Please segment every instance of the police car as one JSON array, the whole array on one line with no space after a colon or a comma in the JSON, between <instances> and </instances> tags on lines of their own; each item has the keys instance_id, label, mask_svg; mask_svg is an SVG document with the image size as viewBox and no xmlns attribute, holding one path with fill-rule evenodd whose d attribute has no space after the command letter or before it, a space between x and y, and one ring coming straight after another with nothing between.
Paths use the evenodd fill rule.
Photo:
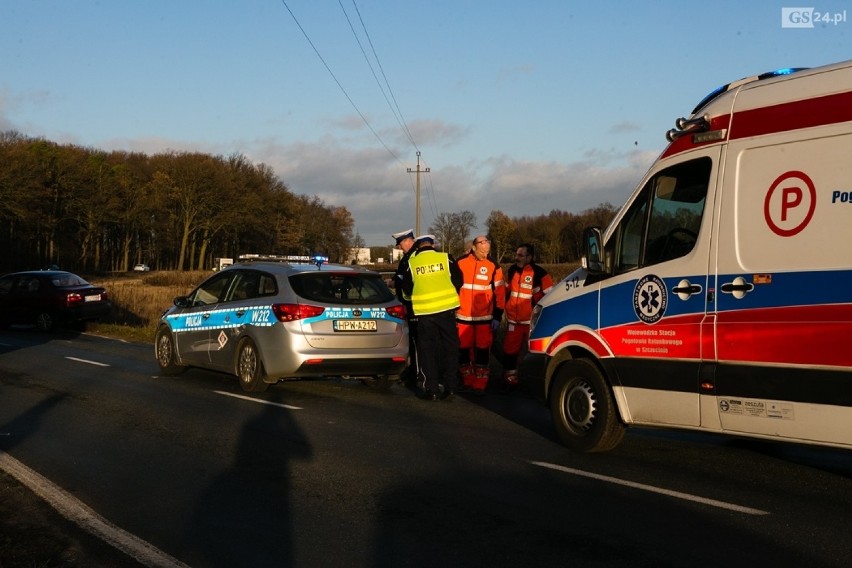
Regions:
<instances>
[{"instance_id":1,"label":"police car","mask_svg":"<svg viewBox=\"0 0 852 568\"><path fill-rule=\"evenodd\" d=\"M408 363L408 330L403 307L378 273L360 267L327 263L324 257L281 257L248 255L207 279L188 295L177 297L172 306L161 316L155 339L155 355L163 375L175 375L192 366L236 375L244 391L258 392L283 379L331 377L355 378L377 388L389 388Z\"/></svg>"}]
</instances>

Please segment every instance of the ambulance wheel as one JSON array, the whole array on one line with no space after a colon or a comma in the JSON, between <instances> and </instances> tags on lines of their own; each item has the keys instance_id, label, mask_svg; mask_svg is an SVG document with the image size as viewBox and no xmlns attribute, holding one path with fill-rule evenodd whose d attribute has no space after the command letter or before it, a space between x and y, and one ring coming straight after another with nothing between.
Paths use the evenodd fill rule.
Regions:
<instances>
[{"instance_id":1,"label":"ambulance wheel","mask_svg":"<svg viewBox=\"0 0 852 568\"><path fill-rule=\"evenodd\" d=\"M247 392L262 392L266 390L269 385L265 380L265 374L259 352L252 340L245 338L238 347L236 368L241 388Z\"/></svg>"},{"instance_id":2,"label":"ambulance wheel","mask_svg":"<svg viewBox=\"0 0 852 568\"><path fill-rule=\"evenodd\" d=\"M551 414L556 432L561 442L567 447L575 451L586 453L609 451L617 446L623 438L626 429L619 421L613 398L608 385L598 368L587 359L575 359L565 362L558 370L551 390L550 399Z\"/></svg>"},{"instance_id":3,"label":"ambulance wheel","mask_svg":"<svg viewBox=\"0 0 852 568\"><path fill-rule=\"evenodd\" d=\"M157 332L155 339L155 354L160 370L160 374L166 376L173 376L182 373L186 368L176 363L176 357L174 341L170 330L166 327L161 327Z\"/></svg>"}]
</instances>

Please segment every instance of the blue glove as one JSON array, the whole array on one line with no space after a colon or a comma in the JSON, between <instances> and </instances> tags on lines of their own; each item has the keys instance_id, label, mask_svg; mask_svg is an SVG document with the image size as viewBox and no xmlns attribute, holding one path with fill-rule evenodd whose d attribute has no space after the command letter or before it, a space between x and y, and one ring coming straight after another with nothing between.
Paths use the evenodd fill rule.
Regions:
<instances>
[{"instance_id":1,"label":"blue glove","mask_svg":"<svg viewBox=\"0 0 852 568\"><path fill-rule=\"evenodd\" d=\"M492 319L491 326L492 331L496 331L500 326L500 321L495 319Z\"/></svg>"}]
</instances>

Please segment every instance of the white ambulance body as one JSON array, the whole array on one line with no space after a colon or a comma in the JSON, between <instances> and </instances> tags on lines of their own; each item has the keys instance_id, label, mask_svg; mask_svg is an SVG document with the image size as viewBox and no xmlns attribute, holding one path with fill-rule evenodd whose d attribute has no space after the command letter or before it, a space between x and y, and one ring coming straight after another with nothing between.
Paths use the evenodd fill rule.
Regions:
<instances>
[{"instance_id":1,"label":"white ambulance body","mask_svg":"<svg viewBox=\"0 0 852 568\"><path fill-rule=\"evenodd\" d=\"M587 230L584 267L555 286L536 308L525 367L542 379L557 433L566 445L579 451L605 451L620 443L626 425L671 427L852 448L852 93L851 61L824 67L749 78L725 86L710 95L668 135L671 142L605 232Z\"/></svg>"}]
</instances>

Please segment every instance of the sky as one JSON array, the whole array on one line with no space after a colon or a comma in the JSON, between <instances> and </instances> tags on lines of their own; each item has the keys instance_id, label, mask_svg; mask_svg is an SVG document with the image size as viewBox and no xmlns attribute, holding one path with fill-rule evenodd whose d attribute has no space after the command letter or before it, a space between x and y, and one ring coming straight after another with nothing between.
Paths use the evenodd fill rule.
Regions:
<instances>
[{"instance_id":1,"label":"sky","mask_svg":"<svg viewBox=\"0 0 852 568\"><path fill-rule=\"evenodd\" d=\"M327 206L345 206L352 214L356 232L368 246L392 245L391 233L416 227L417 178L420 184L420 233L426 233L438 214L472 211L479 225L470 235L485 231L486 218L496 209L511 217L544 215L554 210L578 213L607 202L620 207L665 145L665 132L711 90L733 80L784 67L814 67L852 58L852 1L831 0L811 3L813 27L790 27L793 1L696 1L451 0L1 0L0 15L0 130L91 148L153 153L195 151L224 156L237 154L271 167L293 193L319 197Z\"/></svg>"}]
</instances>

